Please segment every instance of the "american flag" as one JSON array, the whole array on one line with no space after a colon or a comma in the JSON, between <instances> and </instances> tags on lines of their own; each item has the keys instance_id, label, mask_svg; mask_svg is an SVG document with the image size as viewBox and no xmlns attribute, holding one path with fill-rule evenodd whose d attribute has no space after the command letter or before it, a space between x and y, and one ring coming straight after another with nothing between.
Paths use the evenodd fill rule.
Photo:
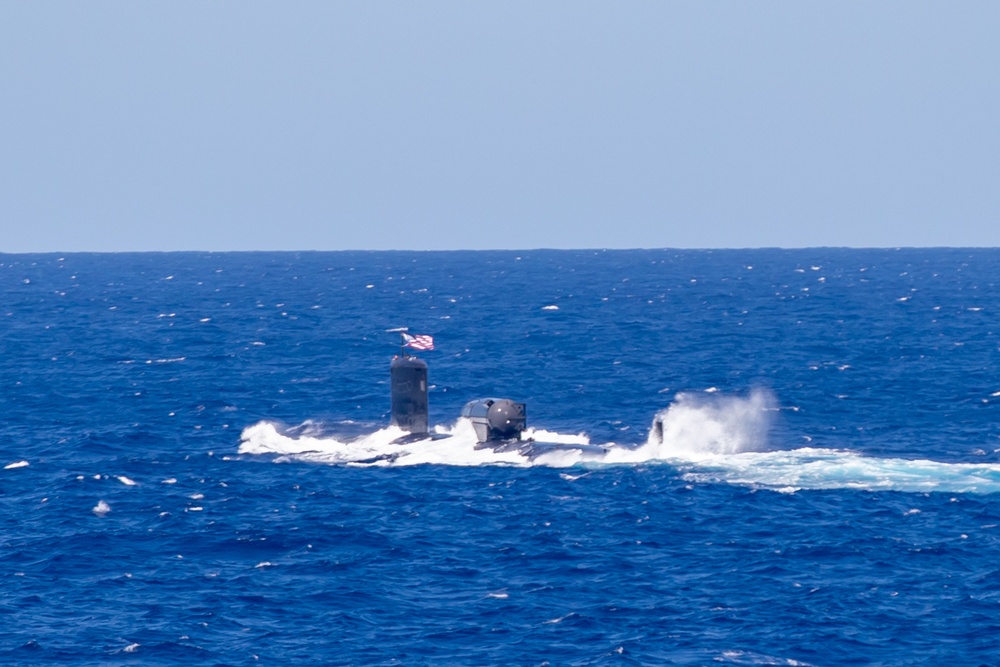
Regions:
<instances>
[{"instance_id":1,"label":"american flag","mask_svg":"<svg viewBox=\"0 0 1000 667\"><path fill-rule=\"evenodd\" d=\"M429 335L411 335L406 333L402 333L405 348L408 347L418 350L433 350L434 346L433 337Z\"/></svg>"}]
</instances>

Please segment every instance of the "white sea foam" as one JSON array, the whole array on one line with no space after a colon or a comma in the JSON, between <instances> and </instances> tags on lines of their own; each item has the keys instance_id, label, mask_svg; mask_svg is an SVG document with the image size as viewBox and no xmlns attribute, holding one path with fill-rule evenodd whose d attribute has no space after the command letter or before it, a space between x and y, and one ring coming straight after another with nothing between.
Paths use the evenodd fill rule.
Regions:
<instances>
[{"instance_id":1,"label":"white sea foam","mask_svg":"<svg viewBox=\"0 0 1000 667\"><path fill-rule=\"evenodd\" d=\"M556 449L531 459L516 452L498 452L476 448L477 441L470 421L460 418L453 426L437 426L434 432L447 438L399 444L393 442L407 433L393 426L353 439L330 437L315 423L288 430L268 421L244 428L238 453L246 455L274 455L276 462L303 461L334 465L379 466L438 465L477 466L492 465L600 468L604 465L629 465L661 463L675 467L684 480L694 483L725 483L786 493L828 489L891 490L913 492L1000 493L1000 463L958 463L865 456L850 450L807 447L788 450L777 449L768 439L771 422L780 409L775 398L767 391L754 391L745 396L716 393L678 394L670 406L656 415L648 440L635 445L605 443L606 455L583 449ZM591 445L586 433L569 434L529 428L523 436L544 443Z\"/></svg>"},{"instance_id":2,"label":"white sea foam","mask_svg":"<svg viewBox=\"0 0 1000 667\"><path fill-rule=\"evenodd\" d=\"M734 650L723 651L718 661L732 664L743 665L759 665L774 666L797 667L812 667L809 663L802 662L792 659L773 656L744 651Z\"/></svg>"},{"instance_id":3,"label":"white sea foam","mask_svg":"<svg viewBox=\"0 0 1000 667\"><path fill-rule=\"evenodd\" d=\"M110 506L103 500L99 500L96 506L92 508L93 513L97 514L99 516L105 515L111 511Z\"/></svg>"},{"instance_id":4,"label":"white sea foam","mask_svg":"<svg viewBox=\"0 0 1000 667\"><path fill-rule=\"evenodd\" d=\"M740 454L715 460L710 465L688 466L684 478L698 482L722 482L766 488L890 490L916 492L955 492L1000 493L1000 465L984 464L947 463L927 460L869 457L843 450L804 448L790 451Z\"/></svg>"},{"instance_id":5,"label":"white sea foam","mask_svg":"<svg viewBox=\"0 0 1000 667\"><path fill-rule=\"evenodd\" d=\"M345 440L314 435L291 436L282 433L276 425L270 422L262 422L244 429L239 450L240 454L278 454L280 462L291 459L321 463L387 466L398 465L441 464L467 466L496 464L529 465L529 461L516 452L498 454L489 449L475 449L477 441L471 423L461 418L453 427L436 427L435 433L451 437L435 440L425 440L407 444L396 444L392 442L408 434L396 427L388 427L357 439Z\"/></svg>"},{"instance_id":6,"label":"white sea foam","mask_svg":"<svg viewBox=\"0 0 1000 667\"><path fill-rule=\"evenodd\" d=\"M137 482L123 475L116 476L116 478L123 484L127 486L136 486Z\"/></svg>"},{"instance_id":7,"label":"white sea foam","mask_svg":"<svg viewBox=\"0 0 1000 667\"><path fill-rule=\"evenodd\" d=\"M13 462L6 465L4 467L5 470L21 468L29 466L29 462L25 460L21 460L19 461Z\"/></svg>"}]
</instances>

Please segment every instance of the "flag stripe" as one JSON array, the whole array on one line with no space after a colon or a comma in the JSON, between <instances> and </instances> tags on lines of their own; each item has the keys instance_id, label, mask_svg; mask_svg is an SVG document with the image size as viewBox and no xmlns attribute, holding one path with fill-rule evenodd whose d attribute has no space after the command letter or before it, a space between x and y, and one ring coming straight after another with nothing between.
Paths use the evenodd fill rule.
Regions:
<instances>
[{"instance_id":1,"label":"flag stripe","mask_svg":"<svg viewBox=\"0 0 1000 667\"><path fill-rule=\"evenodd\" d=\"M429 335L412 335L405 333L402 334L405 346L418 350L433 350L434 346L433 337Z\"/></svg>"}]
</instances>

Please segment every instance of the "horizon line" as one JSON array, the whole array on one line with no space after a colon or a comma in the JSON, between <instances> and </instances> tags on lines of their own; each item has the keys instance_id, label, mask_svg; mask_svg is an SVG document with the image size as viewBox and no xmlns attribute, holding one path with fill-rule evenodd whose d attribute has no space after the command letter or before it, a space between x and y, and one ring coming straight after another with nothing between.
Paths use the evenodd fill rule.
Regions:
<instances>
[{"instance_id":1,"label":"horizon line","mask_svg":"<svg viewBox=\"0 0 1000 667\"><path fill-rule=\"evenodd\" d=\"M644 251L675 251L682 252L776 250L796 251L801 250L983 250L1000 249L1000 246L927 245L867 246L833 245L799 246L764 246L675 247L671 246L625 247L583 247L575 248L539 246L527 248L368 248L318 249L224 249L114 250L72 250L0 251L0 256L31 255L131 254L219 254L302 253L435 253L466 252L617 252Z\"/></svg>"}]
</instances>

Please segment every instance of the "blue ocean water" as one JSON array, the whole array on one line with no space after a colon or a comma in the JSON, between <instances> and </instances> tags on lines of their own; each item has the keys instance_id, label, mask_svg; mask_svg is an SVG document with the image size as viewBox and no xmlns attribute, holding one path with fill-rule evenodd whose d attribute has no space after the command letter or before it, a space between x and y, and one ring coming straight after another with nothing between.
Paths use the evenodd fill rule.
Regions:
<instances>
[{"instance_id":1,"label":"blue ocean water","mask_svg":"<svg viewBox=\"0 0 1000 667\"><path fill-rule=\"evenodd\" d=\"M1000 249L765 250L542 251L0 255L0 665L1000 665L1000 287ZM402 326L435 336L437 350L420 354L430 364L431 420L448 439L394 446L388 423L388 365L399 343L386 329ZM529 426L547 440L607 444L606 458L562 454L533 460L478 450L458 414L466 400L501 395L527 402ZM648 439L656 415L666 424L663 443Z\"/></svg>"}]
</instances>

